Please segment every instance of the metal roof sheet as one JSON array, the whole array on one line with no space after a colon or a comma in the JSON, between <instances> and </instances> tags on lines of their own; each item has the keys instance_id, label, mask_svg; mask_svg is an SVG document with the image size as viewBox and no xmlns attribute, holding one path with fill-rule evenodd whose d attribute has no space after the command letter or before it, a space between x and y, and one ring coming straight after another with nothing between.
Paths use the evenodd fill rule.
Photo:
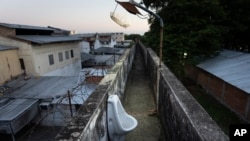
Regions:
<instances>
[{"instance_id":1,"label":"metal roof sheet","mask_svg":"<svg viewBox=\"0 0 250 141\"><path fill-rule=\"evenodd\" d=\"M53 98L57 96L61 96L67 94L67 91L71 89L76 86L77 86L78 76L44 76L39 78L31 77L29 80L25 81L18 81L13 84L11 85L7 84L5 85L10 86L10 88L16 89L16 90L15 90L4 95L1 97L8 98L14 98L19 99L17 98L37 99L46 99ZM17 89L15 88L15 86L14 84L19 84L22 86Z\"/></svg>"},{"instance_id":2,"label":"metal roof sheet","mask_svg":"<svg viewBox=\"0 0 250 141\"><path fill-rule=\"evenodd\" d=\"M34 26L26 25L14 24L4 23L0 23L0 26L3 26L8 28L17 29L26 29L41 30L47 30L52 31L55 30L47 27Z\"/></svg>"},{"instance_id":3,"label":"metal roof sheet","mask_svg":"<svg viewBox=\"0 0 250 141\"><path fill-rule=\"evenodd\" d=\"M95 53L101 53L114 54L120 51L120 49L108 47L101 47L92 51Z\"/></svg>"},{"instance_id":4,"label":"metal roof sheet","mask_svg":"<svg viewBox=\"0 0 250 141\"><path fill-rule=\"evenodd\" d=\"M213 58L205 61L196 66L212 74L221 79L238 88L248 93L250 93L250 55L249 53L238 52L229 50L223 50L220 54L220 55Z\"/></svg>"},{"instance_id":5,"label":"metal roof sheet","mask_svg":"<svg viewBox=\"0 0 250 141\"><path fill-rule=\"evenodd\" d=\"M0 51L7 50L18 49L18 47L7 46L1 45L0 46Z\"/></svg>"},{"instance_id":6,"label":"metal roof sheet","mask_svg":"<svg viewBox=\"0 0 250 141\"><path fill-rule=\"evenodd\" d=\"M51 43L62 42L77 41L81 41L82 39L77 37L71 36L50 36L34 35L20 35L13 37L15 38L27 41L38 44L46 44Z\"/></svg>"},{"instance_id":7,"label":"metal roof sheet","mask_svg":"<svg viewBox=\"0 0 250 141\"><path fill-rule=\"evenodd\" d=\"M88 53L82 52L81 55L81 61L86 61L92 59L96 58L95 57L95 56Z\"/></svg>"},{"instance_id":8,"label":"metal roof sheet","mask_svg":"<svg viewBox=\"0 0 250 141\"><path fill-rule=\"evenodd\" d=\"M6 121L11 121L16 118L20 115L25 111L34 105L39 100L29 99L21 99L7 98L4 98L0 99L0 120L1 122Z\"/></svg>"}]
</instances>

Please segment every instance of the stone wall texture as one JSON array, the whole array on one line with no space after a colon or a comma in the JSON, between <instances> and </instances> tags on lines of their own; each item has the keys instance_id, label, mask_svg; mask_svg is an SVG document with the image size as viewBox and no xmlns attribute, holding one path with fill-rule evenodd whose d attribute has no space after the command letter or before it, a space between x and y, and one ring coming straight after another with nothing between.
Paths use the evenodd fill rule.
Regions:
<instances>
[{"instance_id":1,"label":"stone wall texture","mask_svg":"<svg viewBox=\"0 0 250 141\"><path fill-rule=\"evenodd\" d=\"M170 140L183 141L225 141L229 139L220 128L212 119L196 100L192 96L182 84L165 65L160 66L162 67L157 66L159 59L155 53L149 48L146 48L141 45L144 52L147 52L147 66L149 75L152 83L151 84L155 91L157 101L158 105L158 112L160 119L162 123L164 139L166 141ZM155 83L158 78L159 82L158 87ZM157 72L157 67L159 69Z\"/></svg>"}]
</instances>

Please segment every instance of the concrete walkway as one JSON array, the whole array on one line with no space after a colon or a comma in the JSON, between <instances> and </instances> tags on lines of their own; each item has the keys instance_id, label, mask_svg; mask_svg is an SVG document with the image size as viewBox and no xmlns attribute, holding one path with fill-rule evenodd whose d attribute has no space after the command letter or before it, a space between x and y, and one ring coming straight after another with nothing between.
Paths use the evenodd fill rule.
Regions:
<instances>
[{"instance_id":1,"label":"concrete walkway","mask_svg":"<svg viewBox=\"0 0 250 141\"><path fill-rule=\"evenodd\" d=\"M153 94L149 84L149 79L147 75L145 67L143 63L143 57L139 50L137 49L136 51L135 58L130 75L128 80L126 89L125 98L123 102L126 112L130 114L136 118L138 122L138 125L136 129L126 135L126 141L160 141L161 127L160 122L157 116L158 115L149 115L151 110L155 108L155 106Z\"/></svg>"}]
</instances>

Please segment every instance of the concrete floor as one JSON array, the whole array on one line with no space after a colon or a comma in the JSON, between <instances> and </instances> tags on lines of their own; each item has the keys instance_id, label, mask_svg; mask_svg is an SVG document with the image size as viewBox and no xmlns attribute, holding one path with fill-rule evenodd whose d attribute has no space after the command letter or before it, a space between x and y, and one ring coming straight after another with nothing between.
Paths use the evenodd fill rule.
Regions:
<instances>
[{"instance_id":1,"label":"concrete floor","mask_svg":"<svg viewBox=\"0 0 250 141\"><path fill-rule=\"evenodd\" d=\"M138 122L138 125L135 130L127 134L126 139L126 141L160 141L161 139L161 127L160 122L157 116L158 115L149 115L151 114L150 110L155 109L155 104L152 90L151 89L149 84L150 82L146 72L145 67L143 63L143 60L142 55L138 49L136 51L135 58L130 75L128 80L126 89L125 98L123 102L126 112L136 118Z\"/></svg>"}]
</instances>

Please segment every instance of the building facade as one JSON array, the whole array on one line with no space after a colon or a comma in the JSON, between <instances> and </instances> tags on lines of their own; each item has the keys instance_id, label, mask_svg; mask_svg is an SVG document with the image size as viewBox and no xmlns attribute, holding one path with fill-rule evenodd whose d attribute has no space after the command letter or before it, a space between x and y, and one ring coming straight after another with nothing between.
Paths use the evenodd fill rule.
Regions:
<instances>
[{"instance_id":1,"label":"building facade","mask_svg":"<svg viewBox=\"0 0 250 141\"><path fill-rule=\"evenodd\" d=\"M78 76L81 68L80 47L80 42L82 41L80 38L67 35L68 32L61 32L61 30L56 28L43 27L29 26L25 25L7 24L0 23L0 45L16 47L18 48L18 54L20 62L21 67L27 75L44 76Z\"/></svg>"},{"instance_id":2,"label":"building facade","mask_svg":"<svg viewBox=\"0 0 250 141\"><path fill-rule=\"evenodd\" d=\"M18 48L17 47L13 47L5 46L0 45L0 79L0 85L11 79L20 75L23 74L24 71L21 68L21 66L19 62L18 52Z\"/></svg>"}]
</instances>

